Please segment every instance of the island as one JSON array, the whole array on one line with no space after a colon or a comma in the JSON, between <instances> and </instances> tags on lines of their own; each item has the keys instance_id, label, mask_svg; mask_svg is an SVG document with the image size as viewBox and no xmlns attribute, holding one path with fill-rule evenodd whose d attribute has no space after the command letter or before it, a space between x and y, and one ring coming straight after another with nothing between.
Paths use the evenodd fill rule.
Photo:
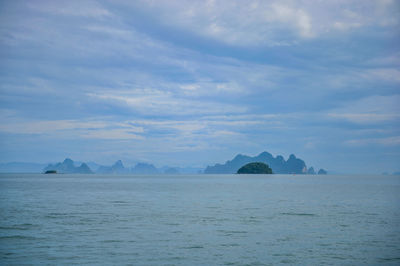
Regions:
<instances>
[{"instance_id":1,"label":"island","mask_svg":"<svg viewBox=\"0 0 400 266\"><path fill-rule=\"evenodd\" d=\"M272 169L274 173L279 174L307 174L307 167L304 161L298 158L292 153L286 161L283 156L279 155L275 157L271 154L267 152L263 152L258 155L253 157L245 155L239 154L233 159L228 161L224 164L217 164L213 166L208 166L204 171L205 174L230 174L237 173L238 169L248 163L260 162L268 165Z\"/></svg>"},{"instance_id":2,"label":"island","mask_svg":"<svg viewBox=\"0 0 400 266\"><path fill-rule=\"evenodd\" d=\"M279 155L275 157L270 153L265 151L254 157L240 154L237 155L231 160L226 161L224 164L218 163L214 165L207 166L204 171L204 174L232 174L237 173L238 169L248 163L260 162L268 165L272 169L274 174L317 174L317 171L313 167L307 168L306 163L302 159L298 158L292 153L286 161L283 156ZM324 171L319 171L318 174L324 174L328 173L322 169Z\"/></svg>"},{"instance_id":3,"label":"island","mask_svg":"<svg viewBox=\"0 0 400 266\"><path fill-rule=\"evenodd\" d=\"M266 164L261 162L252 162L254 163L249 163L241 167L237 172L237 174L271 174L273 173L271 168Z\"/></svg>"},{"instance_id":4,"label":"island","mask_svg":"<svg viewBox=\"0 0 400 266\"><path fill-rule=\"evenodd\" d=\"M323 169L321 169L318 171L318 175L326 175L327 173L328 172Z\"/></svg>"},{"instance_id":5,"label":"island","mask_svg":"<svg viewBox=\"0 0 400 266\"><path fill-rule=\"evenodd\" d=\"M56 173L69 174L91 174L93 173L86 163L83 163L78 167L74 165L74 161L68 158L66 158L62 163L50 164L45 168L43 170L45 173L49 171L56 171Z\"/></svg>"},{"instance_id":6,"label":"island","mask_svg":"<svg viewBox=\"0 0 400 266\"><path fill-rule=\"evenodd\" d=\"M57 174L57 171L55 170L48 170L44 172L46 173L44 174Z\"/></svg>"}]
</instances>

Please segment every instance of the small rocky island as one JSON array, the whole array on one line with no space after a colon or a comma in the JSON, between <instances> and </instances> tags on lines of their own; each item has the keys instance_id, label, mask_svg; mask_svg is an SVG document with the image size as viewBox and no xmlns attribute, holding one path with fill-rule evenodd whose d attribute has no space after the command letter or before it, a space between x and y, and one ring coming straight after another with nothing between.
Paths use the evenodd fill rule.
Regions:
<instances>
[{"instance_id":1,"label":"small rocky island","mask_svg":"<svg viewBox=\"0 0 400 266\"><path fill-rule=\"evenodd\" d=\"M252 162L254 163L249 163L241 167L237 172L237 174L271 174L273 173L271 168L266 164L261 162Z\"/></svg>"},{"instance_id":2,"label":"small rocky island","mask_svg":"<svg viewBox=\"0 0 400 266\"><path fill-rule=\"evenodd\" d=\"M43 173L47 174L57 174L57 171L55 170L48 170Z\"/></svg>"}]
</instances>

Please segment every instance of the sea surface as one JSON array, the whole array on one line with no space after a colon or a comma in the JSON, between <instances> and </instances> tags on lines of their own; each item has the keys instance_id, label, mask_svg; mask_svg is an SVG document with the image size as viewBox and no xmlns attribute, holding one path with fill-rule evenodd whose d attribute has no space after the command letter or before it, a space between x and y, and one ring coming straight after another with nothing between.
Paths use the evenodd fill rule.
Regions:
<instances>
[{"instance_id":1,"label":"sea surface","mask_svg":"<svg viewBox=\"0 0 400 266\"><path fill-rule=\"evenodd\" d=\"M304 265L400 265L400 176L370 176L354 175L350 176L252 175L173 175L145 176L13 174L0 174L0 265L66 265L77 264L106 265L276 265L281 264Z\"/></svg>"}]
</instances>

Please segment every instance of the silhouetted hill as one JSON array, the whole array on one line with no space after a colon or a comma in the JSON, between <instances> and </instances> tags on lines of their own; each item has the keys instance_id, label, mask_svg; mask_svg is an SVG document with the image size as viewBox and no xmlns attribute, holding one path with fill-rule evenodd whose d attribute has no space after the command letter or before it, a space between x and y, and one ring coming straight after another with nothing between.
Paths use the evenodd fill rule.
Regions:
<instances>
[{"instance_id":1,"label":"silhouetted hill","mask_svg":"<svg viewBox=\"0 0 400 266\"><path fill-rule=\"evenodd\" d=\"M96 171L97 173L108 174L127 174L131 171L127 168L125 168L121 160L119 160L116 162L111 166L100 166L98 170Z\"/></svg>"},{"instance_id":2,"label":"silhouetted hill","mask_svg":"<svg viewBox=\"0 0 400 266\"><path fill-rule=\"evenodd\" d=\"M93 173L86 163L82 163L80 166L75 168L75 173L87 174L91 174Z\"/></svg>"},{"instance_id":3,"label":"silhouetted hill","mask_svg":"<svg viewBox=\"0 0 400 266\"><path fill-rule=\"evenodd\" d=\"M136 174L159 174L159 173L157 169L154 165L146 163L138 163L131 169L131 173Z\"/></svg>"},{"instance_id":4,"label":"silhouetted hill","mask_svg":"<svg viewBox=\"0 0 400 266\"><path fill-rule=\"evenodd\" d=\"M56 173L75 174L89 174L93 173L89 167L84 163L83 163L78 167L74 167L74 163L71 159L67 158L62 163L50 164L42 170L44 172L51 170L54 170L58 172Z\"/></svg>"},{"instance_id":5,"label":"silhouetted hill","mask_svg":"<svg viewBox=\"0 0 400 266\"><path fill-rule=\"evenodd\" d=\"M269 152L263 152L258 155L254 157L239 154L232 160L228 161L224 164L217 164L213 166L208 166L204 171L205 174L232 174L237 172L239 168L243 166L248 163L257 162L262 162L268 164L274 173L279 174L303 174L307 173L307 168L305 162L292 154L287 161L281 156L273 157Z\"/></svg>"},{"instance_id":6,"label":"silhouetted hill","mask_svg":"<svg viewBox=\"0 0 400 266\"><path fill-rule=\"evenodd\" d=\"M327 173L328 172L323 169L321 169L318 171L318 175L326 175Z\"/></svg>"},{"instance_id":7,"label":"silhouetted hill","mask_svg":"<svg viewBox=\"0 0 400 266\"><path fill-rule=\"evenodd\" d=\"M307 170L307 174L314 175L316 174L314 169L315 168L311 167Z\"/></svg>"}]
</instances>

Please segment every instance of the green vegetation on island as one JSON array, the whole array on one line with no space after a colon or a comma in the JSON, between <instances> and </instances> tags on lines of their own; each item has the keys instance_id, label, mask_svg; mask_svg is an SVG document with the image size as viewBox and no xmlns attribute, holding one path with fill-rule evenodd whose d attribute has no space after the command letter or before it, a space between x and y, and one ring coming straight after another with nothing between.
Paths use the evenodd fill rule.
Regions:
<instances>
[{"instance_id":1,"label":"green vegetation on island","mask_svg":"<svg viewBox=\"0 0 400 266\"><path fill-rule=\"evenodd\" d=\"M271 168L266 164L261 162L252 162L254 163L249 163L241 167L237 172L237 174L271 174L273 173Z\"/></svg>"},{"instance_id":2,"label":"green vegetation on island","mask_svg":"<svg viewBox=\"0 0 400 266\"><path fill-rule=\"evenodd\" d=\"M57 171L55 170L48 170L44 172L46 173L44 174L57 174Z\"/></svg>"}]
</instances>

